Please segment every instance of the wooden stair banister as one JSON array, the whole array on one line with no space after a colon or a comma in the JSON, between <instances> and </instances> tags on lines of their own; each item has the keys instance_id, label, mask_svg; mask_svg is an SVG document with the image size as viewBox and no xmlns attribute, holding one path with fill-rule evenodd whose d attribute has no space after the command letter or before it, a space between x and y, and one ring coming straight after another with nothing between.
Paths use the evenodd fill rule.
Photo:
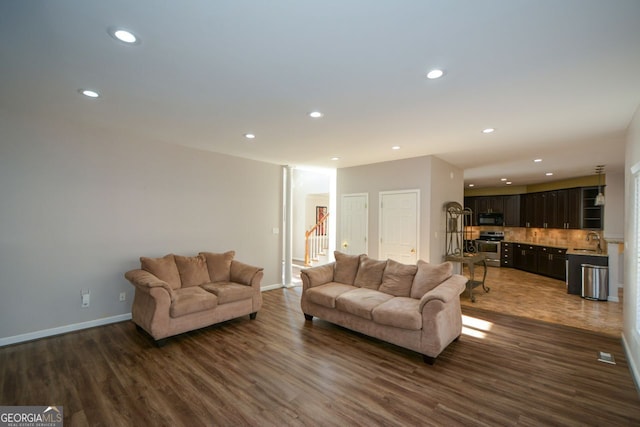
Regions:
<instances>
[{"instance_id":1,"label":"wooden stair banister","mask_svg":"<svg viewBox=\"0 0 640 427\"><path fill-rule=\"evenodd\" d=\"M328 235L327 220L330 214L328 212L323 218L319 220L316 224L307 231L305 231L305 258L304 260L305 266L311 266L311 262L312 256L316 256L320 251L320 249L326 249L320 247L323 242L316 237L322 237L322 240L326 240ZM317 233L322 225L326 226L322 229L323 233L321 234ZM312 239L313 241L313 245L309 244Z\"/></svg>"}]
</instances>

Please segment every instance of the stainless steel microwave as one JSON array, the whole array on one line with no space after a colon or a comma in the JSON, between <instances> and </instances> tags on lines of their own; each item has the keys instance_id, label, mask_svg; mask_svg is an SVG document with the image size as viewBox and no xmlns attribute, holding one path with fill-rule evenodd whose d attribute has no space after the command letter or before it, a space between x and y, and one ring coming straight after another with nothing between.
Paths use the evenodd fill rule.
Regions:
<instances>
[{"instance_id":1,"label":"stainless steel microwave","mask_svg":"<svg viewBox=\"0 0 640 427\"><path fill-rule=\"evenodd\" d=\"M479 213L478 218L478 225L486 225L499 226L503 226L504 222L504 218L502 213Z\"/></svg>"}]
</instances>

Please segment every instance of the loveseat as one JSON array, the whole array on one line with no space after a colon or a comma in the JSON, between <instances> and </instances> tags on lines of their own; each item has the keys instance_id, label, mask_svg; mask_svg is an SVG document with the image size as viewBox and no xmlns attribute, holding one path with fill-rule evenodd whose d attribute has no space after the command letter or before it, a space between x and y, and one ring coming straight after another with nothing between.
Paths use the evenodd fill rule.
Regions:
<instances>
[{"instance_id":1,"label":"loveseat","mask_svg":"<svg viewBox=\"0 0 640 427\"><path fill-rule=\"evenodd\" d=\"M414 265L406 265L390 259L385 261L376 260L364 255L348 255L335 251L335 262L302 270L301 277L303 285L301 307L307 321L312 321L314 316L378 339L421 353L426 363L433 364L438 355L452 342L460 336L462 328L462 319L459 295L465 290L467 277L452 273L453 267L449 261L436 265L421 261Z\"/></svg>"},{"instance_id":2,"label":"loveseat","mask_svg":"<svg viewBox=\"0 0 640 427\"><path fill-rule=\"evenodd\" d=\"M262 305L260 285L263 275L263 269L234 260L235 252L230 251L223 253L200 252L197 256L183 256L170 254L160 258L140 257L141 268L129 271L124 276L136 287L132 308L132 319L135 324L152 336L159 346L164 344L164 339L168 337L242 316L247 314L253 320Z\"/></svg>"}]
</instances>

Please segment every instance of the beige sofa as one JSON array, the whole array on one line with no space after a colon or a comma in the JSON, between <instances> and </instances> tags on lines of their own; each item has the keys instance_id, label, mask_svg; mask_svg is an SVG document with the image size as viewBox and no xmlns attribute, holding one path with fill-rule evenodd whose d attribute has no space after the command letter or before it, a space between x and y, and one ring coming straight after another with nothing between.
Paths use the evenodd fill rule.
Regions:
<instances>
[{"instance_id":1,"label":"beige sofa","mask_svg":"<svg viewBox=\"0 0 640 427\"><path fill-rule=\"evenodd\" d=\"M378 339L421 353L426 363L433 364L437 356L452 342L460 336L462 328L462 319L459 295L464 291L467 280L464 276L452 273L452 264L448 262L436 265L420 261L415 265L405 265L392 260L379 261L364 255L354 256L335 252L336 262L302 270L301 277L303 284L301 307L306 319L310 322L314 316Z\"/></svg>"},{"instance_id":2,"label":"beige sofa","mask_svg":"<svg viewBox=\"0 0 640 427\"><path fill-rule=\"evenodd\" d=\"M260 285L263 275L263 269L242 263L233 259L235 255L234 250L223 253L202 252L198 255L189 257L170 254L162 258L152 258L140 257L141 268L129 271L124 276L135 286L135 294L132 307L132 319L135 324L152 336L159 346L164 344L164 338L246 315L253 319L262 305Z\"/></svg>"}]
</instances>

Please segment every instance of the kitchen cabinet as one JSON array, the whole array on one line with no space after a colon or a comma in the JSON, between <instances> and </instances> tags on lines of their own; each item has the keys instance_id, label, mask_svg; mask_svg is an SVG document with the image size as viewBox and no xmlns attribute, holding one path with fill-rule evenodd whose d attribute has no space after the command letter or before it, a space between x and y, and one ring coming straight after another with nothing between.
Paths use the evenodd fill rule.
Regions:
<instances>
[{"instance_id":1,"label":"kitchen cabinet","mask_svg":"<svg viewBox=\"0 0 640 427\"><path fill-rule=\"evenodd\" d=\"M585 229L600 230L602 229L603 221L603 210L602 206L595 206L595 199L599 191L599 187L586 187L582 189L582 221L581 228Z\"/></svg>"},{"instance_id":2,"label":"kitchen cabinet","mask_svg":"<svg viewBox=\"0 0 640 427\"><path fill-rule=\"evenodd\" d=\"M545 199L542 193L527 193L522 196L521 201L521 226L529 228L543 228L545 219Z\"/></svg>"},{"instance_id":3,"label":"kitchen cabinet","mask_svg":"<svg viewBox=\"0 0 640 427\"><path fill-rule=\"evenodd\" d=\"M478 225L478 214L483 213L502 213L504 217L504 226L516 227L520 226L520 195L507 195L503 196L468 196L464 198L464 207L472 210L474 214L473 223Z\"/></svg>"},{"instance_id":4,"label":"kitchen cabinet","mask_svg":"<svg viewBox=\"0 0 640 427\"><path fill-rule=\"evenodd\" d=\"M520 226L520 203L521 195L509 195L503 196L504 216L504 226L512 227L516 227Z\"/></svg>"},{"instance_id":5,"label":"kitchen cabinet","mask_svg":"<svg viewBox=\"0 0 640 427\"><path fill-rule=\"evenodd\" d=\"M567 249L562 248L544 247L537 247L537 273L540 274L561 280L565 280L566 276L566 255Z\"/></svg>"},{"instance_id":6,"label":"kitchen cabinet","mask_svg":"<svg viewBox=\"0 0 640 427\"><path fill-rule=\"evenodd\" d=\"M506 242L502 241L501 244L501 267L514 267L514 244L510 242Z\"/></svg>"},{"instance_id":7,"label":"kitchen cabinet","mask_svg":"<svg viewBox=\"0 0 640 427\"><path fill-rule=\"evenodd\" d=\"M515 244L514 255L514 267L518 269L534 273L538 273L538 268L537 264L538 260L535 245L523 244Z\"/></svg>"},{"instance_id":8,"label":"kitchen cabinet","mask_svg":"<svg viewBox=\"0 0 640 427\"><path fill-rule=\"evenodd\" d=\"M581 228L580 220L582 195L582 190L578 188L566 189L534 193L528 193L521 196L521 219L520 226L531 228L547 228L570 229L577 229Z\"/></svg>"},{"instance_id":9,"label":"kitchen cabinet","mask_svg":"<svg viewBox=\"0 0 640 427\"><path fill-rule=\"evenodd\" d=\"M513 250L513 267L522 270L551 277L560 280L565 280L566 274L566 248L558 248L534 245L529 244L515 243Z\"/></svg>"},{"instance_id":10,"label":"kitchen cabinet","mask_svg":"<svg viewBox=\"0 0 640 427\"><path fill-rule=\"evenodd\" d=\"M478 213L504 213L504 205L502 196L481 196L476 198L476 208Z\"/></svg>"}]
</instances>

